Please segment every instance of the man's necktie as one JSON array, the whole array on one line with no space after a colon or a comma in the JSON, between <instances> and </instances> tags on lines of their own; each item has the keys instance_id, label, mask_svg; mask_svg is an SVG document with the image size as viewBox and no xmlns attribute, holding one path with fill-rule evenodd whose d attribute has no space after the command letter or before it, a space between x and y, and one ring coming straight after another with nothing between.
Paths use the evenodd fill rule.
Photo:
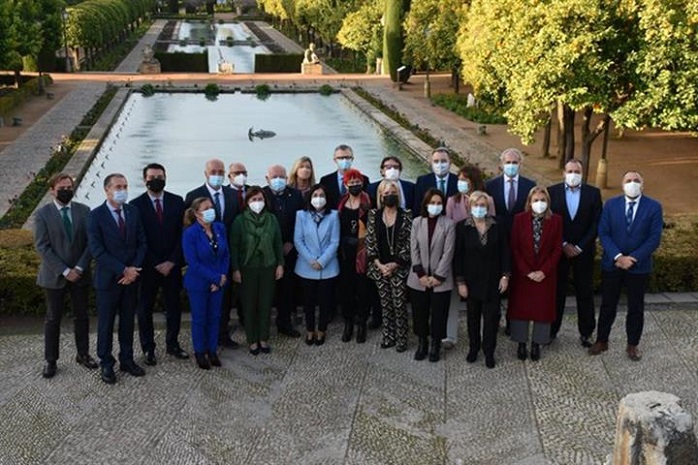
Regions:
<instances>
[{"instance_id":1,"label":"man's necktie","mask_svg":"<svg viewBox=\"0 0 698 465\"><path fill-rule=\"evenodd\" d=\"M126 225L124 219L122 215L122 210L120 209L116 209L115 212L117 213L118 221L118 226L121 237L124 239L126 238Z\"/></svg>"},{"instance_id":2,"label":"man's necktie","mask_svg":"<svg viewBox=\"0 0 698 465\"><path fill-rule=\"evenodd\" d=\"M72 242L73 236L73 226L71 220L69 216L69 207L64 207L61 209L62 215L62 220L64 228L68 238L69 242Z\"/></svg>"},{"instance_id":3,"label":"man's necktie","mask_svg":"<svg viewBox=\"0 0 698 465\"><path fill-rule=\"evenodd\" d=\"M216 192L214 195L214 208L216 215L216 221L221 221L221 209L220 196L220 192Z\"/></svg>"},{"instance_id":4,"label":"man's necktie","mask_svg":"<svg viewBox=\"0 0 698 465\"><path fill-rule=\"evenodd\" d=\"M157 218L159 223L162 224L163 222L163 211L161 202L159 198L157 198L153 201L155 201L155 209Z\"/></svg>"},{"instance_id":5,"label":"man's necktie","mask_svg":"<svg viewBox=\"0 0 698 465\"><path fill-rule=\"evenodd\" d=\"M438 188L443 194L446 194L445 179L441 178L443 179L439 179L439 183Z\"/></svg>"},{"instance_id":6,"label":"man's necktie","mask_svg":"<svg viewBox=\"0 0 698 465\"><path fill-rule=\"evenodd\" d=\"M237 189L237 191L238 207L239 211L243 209L244 202L243 191L242 189Z\"/></svg>"},{"instance_id":7,"label":"man's necktie","mask_svg":"<svg viewBox=\"0 0 698 465\"><path fill-rule=\"evenodd\" d=\"M513 177L508 180L509 186L508 199L507 204L507 208L509 212L513 212L516 202L516 190Z\"/></svg>"},{"instance_id":8,"label":"man's necktie","mask_svg":"<svg viewBox=\"0 0 698 465\"><path fill-rule=\"evenodd\" d=\"M346 192L346 188L344 184L342 183L340 183L340 196L344 196Z\"/></svg>"},{"instance_id":9,"label":"man's necktie","mask_svg":"<svg viewBox=\"0 0 698 465\"><path fill-rule=\"evenodd\" d=\"M636 203L636 201L630 201L628 205L628 208L626 212L626 226L629 231L631 224L632 226L633 219L634 207Z\"/></svg>"}]
</instances>

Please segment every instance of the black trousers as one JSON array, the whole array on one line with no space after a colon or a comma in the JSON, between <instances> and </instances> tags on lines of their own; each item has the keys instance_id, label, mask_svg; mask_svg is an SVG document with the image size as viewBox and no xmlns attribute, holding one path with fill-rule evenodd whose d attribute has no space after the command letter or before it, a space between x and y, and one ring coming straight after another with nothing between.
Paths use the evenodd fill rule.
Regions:
<instances>
[{"instance_id":1,"label":"black trousers","mask_svg":"<svg viewBox=\"0 0 698 465\"><path fill-rule=\"evenodd\" d=\"M451 295L451 291L434 293L432 289L428 289L424 291L410 289L411 300L413 316L413 330L416 335L421 338L430 336L434 340L441 341L446 335L446 328Z\"/></svg>"},{"instance_id":2,"label":"black trousers","mask_svg":"<svg viewBox=\"0 0 698 465\"><path fill-rule=\"evenodd\" d=\"M298 281L294 272L297 259L297 253L294 248L285 256L284 273L282 279L276 281L275 307L277 311L276 322L277 329L291 329L293 326L291 317L296 313L296 302Z\"/></svg>"},{"instance_id":3,"label":"black trousers","mask_svg":"<svg viewBox=\"0 0 698 465\"><path fill-rule=\"evenodd\" d=\"M156 345L154 339L153 310L158 292L161 288L166 318L166 346L168 350L179 348L178 338L181 325L181 291L182 285L181 268L175 265L168 276L164 276L153 268L143 270L141 282L141 296L137 312L140 342L143 352L154 351Z\"/></svg>"},{"instance_id":4,"label":"black trousers","mask_svg":"<svg viewBox=\"0 0 698 465\"><path fill-rule=\"evenodd\" d=\"M332 313L333 297L335 280L334 278L318 280L300 278L303 288L306 331L311 332L315 331L316 327L315 307L319 306L319 319L317 323L317 330L322 332L326 331Z\"/></svg>"},{"instance_id":5,"label":"black trousers","mask_svg":"<svg viewBox=\"0 0 698 465\"><path fill-rule=\"evenodd\" d=\"M649 274L633 274L624 270L602 271L602 296L597 333L597 341L602 342L608 342L611 329L616 317L618 303L622 287L626 287L627 298L626 333L628 345L638 345L642 334L644 323L644 297L649 279Z\"/></svg>"},{"instance_id":6,"label":"black trousers","mask_svg":"<svg viewBox=\"0 0 698 465\"><path fill-rule=\"evenodd\" d=\"M556 336L559 331L563 318L570 271L572 271L578 318L578 330L580 335L587 338L591 336L596 325L594 304L593 287L594 255L585 253L571 259L563 258L559 261L556 303L557 316L551 327L551 336Z\"/></svg>"},{"instance_id":7,"label":"black trousers","mask_svg":"<svg viewBox=\"0 0 698 465\"><path fill-rule=\"evenodd\" d=\"M108 290L96 290L98 318L97 354L103 368L113 368L115 360L112 354L113 342L113 333L116 316L119 316L118 338L120 347L119 360L122 364L133 362L133 343L134 323L138 293L138 286L136 282L126 286L120 285L114 285Z\"/></svg>"},{"instance_id":8,"label":"black trousers","mask_svg":"<svg viewBox=\"0 0 698 465\"><path fill-rule=\"evenodd\" d=\"M382 308L378 291L376 284L373 280L367 279L367 285L368 303L369 307L368 312L372 317L378 321L382 321Z\"/></svg>"},{"instance_id":9,"label":"black trousers","mask_svg":"<svg viewBox=\"0 0 698 465\"><path fill-rule=\"evenodd\" d=\"M368 316L368 287L371 281L366 276L357 274L352 263L348 266L341 266L345 264L340 262L341 269L338 286L340 294L340 298L342 314L343 319L348 323L365 324Z\"/></svg>"},{"instance_id":10,"label":"black trousers","mask_svg":"<svg viewBox=\"0 0 698 465\"><path fill-rule=\"evenodd\" d=\"M468 297L467 301L467 327L469 338L469 347L471 351L479 351L481 347L486 356L493 356L496 346L496 341L500 315L500 299L486 300L474 297Z\"/></svg>"},{"instance_id":11,"label":"black trousers","mask_svg":"<svg viewBox=\"0 0 698 465\"><path fill-rule=\"evenodd\" d=\"M59 357L59 343L61 322L64 305L64 300L66 293L70 293L74 323L74 335L78 355L87 355L89 351L89 334L88 301L89 286L81 286L68 282L65 287L58 289L45 289L47 311L44 325L45 361L56 362Z\"/></svg>"}]
</instances>

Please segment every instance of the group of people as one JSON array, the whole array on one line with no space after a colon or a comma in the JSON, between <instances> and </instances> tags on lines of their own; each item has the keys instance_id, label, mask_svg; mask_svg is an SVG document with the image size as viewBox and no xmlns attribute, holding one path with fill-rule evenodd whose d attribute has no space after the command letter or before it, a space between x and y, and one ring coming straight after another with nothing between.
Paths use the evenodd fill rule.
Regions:
<instances>
[{"instance_id":1,"label":"group of people","mask_svg":"<svg viewBox=\"0 0 698 465\"><path fill-rule=\"evenodd\" d=\"M42 259L37 284L45 289L47 301L44 377L51 378L57 371L60 324L65 293L70 293L75 318L76 362L90 369L99 367L88 351L88 296L91 261L96 263L93 279L98 313L97 349L103 382L116 383L112 351L115 317L119 315L119 369L136 377L146 374L133 357L134 319L138 320L140 342L146 366L157 365L152 313L160 289L166 317L166 353L182 360L190 357L180 346L181 288L186 289L191 313L191 336L196 364L203 369L221 366L218 346L239 347L231 338L230 311L236 306L250 354L270 353L271 308L275 307L277 333L290 337L302 337L293 324L297 303L302 302L305 315L305 344L320 346L326 341L328 324L339 306L344 323L341 340L365 343L368 329L382 328L380 347L408 350L409 302L417 345L413 359L438 362L443 347L450 348L457 342L460 301L467 304L468 362L474 363L482 351L486 367L493 368L502 297L508 293L506 331L517 344L517 358L539 360L542 346L555 339L562 321L570 273L576 294L580 343L594 355L606 350L622 286L628 292L627 353L632 360L640 360L638 346L642 332L644 295L663 224L660 203L644 195L642 174L631 170L623 176L623 195L609 199L603 208L599 189L582 182L583 164L574 158L565 165L563 182L544 188L519 174L523 154L514 148L501 153L502 174L484 182L478 169L466 166L452 173L449 150L437 147L430 156L431 172L412 182L402 179L402 161L394 155L381 160L381 180L373 183L353 167L354 153L350 146L340 144L332 155L338 169L316 181L312 160L305 156L296 161L288 174L280 164L268 167L265 187L247 185L247 167L235 161L227 170L222 160L212 159L205 164L204 184L182 197L166 190L166 168L154 162L142 169L146 192L129 202L127 177L115 172L104 179L105 202L93 210L73 200L73 179L63 173L49 181L53 201L36 212L35 242ZM595 343L590 342L596 325L593 295L593 273L597 234L602 244L602 301Z\"/></svg>"}]
</instances>

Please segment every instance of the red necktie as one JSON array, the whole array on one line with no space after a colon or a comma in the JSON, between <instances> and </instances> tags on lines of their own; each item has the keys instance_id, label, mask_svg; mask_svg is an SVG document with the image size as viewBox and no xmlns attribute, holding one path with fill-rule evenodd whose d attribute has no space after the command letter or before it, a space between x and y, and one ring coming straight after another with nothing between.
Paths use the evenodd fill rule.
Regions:
<instances>
[{"instance_id":1,"label":"red necktie","mask_svg":"<svg viewBox=\"0 0 698 465\"><path fill-rule=\"evenodd\" d=\"M126 225L124 219L122 215L122 210L120 209L116 209L115 212L117 213L118 219L118 226L121 237L124 239L126 238Z\"/></svg>"},{"instance_id":2,"label":"red necktie","mask_svg":"<svg viewBox=\"0 0 698 465\"><path fill-rule=\"evenodd\" d=\"M160 199L156 197L155 202L155 209L157 218L159 223L162 224L163 222L163 211Z\"/></svg>"}]
</instances>

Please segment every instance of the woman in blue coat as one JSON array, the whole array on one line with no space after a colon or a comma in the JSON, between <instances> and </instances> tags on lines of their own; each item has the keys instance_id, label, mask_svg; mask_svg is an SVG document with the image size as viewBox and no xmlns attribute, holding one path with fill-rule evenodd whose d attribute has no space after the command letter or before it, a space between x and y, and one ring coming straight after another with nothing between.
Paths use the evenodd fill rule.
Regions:
<instances>
[{"instance_id":1,"label":"woman in blue coat","mask_svg":"<svg viewBox=\"0 0 698 465\"><path fill-rule=\"evenodd\" d=\"M182 236L183 251L187 266L183 282L190 301L192 340L197 364L202 369L209 369L213 366L220 367L221 363L217 355L218 334L223 298L223 289L227 284L227 274L229 267L229 253L224 224L215 221L215 211L210 200L204 197L195 199L185 214L185 229Z\"/></svg>"},{"instance_id":2,"label":"woman in blue coat","mask_svg":"<svg viewBox=\"0 0 698 465\"><path fill-rule=\"evenodd\" d=\"M339 273L339 263L337 255L340 236L340 225L337 211L328 209L325 188L318 183L310 189L307 195L307 208L297 212L294 234L294 245L299 255L294 272L302 279L306 325L306 344L323 345L328 324L332 311L334 279ZM315 309L316 303L319 307L319 320L316 331Z\"/></svg>"}]
</instances>

